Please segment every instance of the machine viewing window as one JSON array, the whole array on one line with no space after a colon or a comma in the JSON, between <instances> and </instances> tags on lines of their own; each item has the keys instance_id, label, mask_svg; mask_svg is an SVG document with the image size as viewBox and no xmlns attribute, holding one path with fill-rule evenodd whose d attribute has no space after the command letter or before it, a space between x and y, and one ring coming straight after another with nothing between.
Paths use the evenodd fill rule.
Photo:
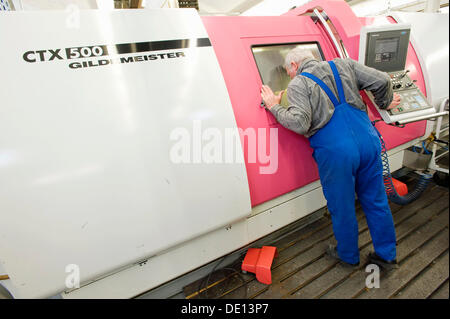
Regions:
<instances>
[{"instance_id":1,"label":"machine viewing window","mask_svg":"<svg viewBox=\"0 0 450 319\"><path fill-rule=\"evenodd\" d=\"M256 62L263 84L268 85L274 92L286 89L290 81L290 79L284 68L285 57L290 50L296 47L300 47L310 51L316 59L320 61L324 60L323 54L318 43L291 43L287 44L277 44L252 46L252 52Z\"/></svg>"}]
</instances>

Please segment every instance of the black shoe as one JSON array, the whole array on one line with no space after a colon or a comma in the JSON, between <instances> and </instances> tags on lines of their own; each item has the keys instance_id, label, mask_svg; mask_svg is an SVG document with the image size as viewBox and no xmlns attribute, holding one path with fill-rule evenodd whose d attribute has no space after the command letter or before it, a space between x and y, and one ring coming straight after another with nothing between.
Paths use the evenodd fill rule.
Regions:
<instances>
[{"instance_id":1,"label":"black shoe","mask_svg":"<svg viewBox=\"0 0 450 319\"><path fill-rule=\"evenodd\" d=\"M354 264L348 263L344 261L339 257L336 246L331 244L327 247L326 252L326 254L333 258L338 260L346 265L353 266L351 267L356 267L360 265L360 262Z\"/></svg>"},{"instance_id":2,"label":"black shoe","mask_svg":"<svg viewBox=\"0 0 450 319\"><path fill-rule=\"evenodd\" d=\"M368 256L368 263L371 264L375 264L379 266L381 268L388 271L393 269L397 269L398 268L398 264L396 259L395 259L391 261L387 261L378 256L375 252L371 252Z\"/></svg>"}]
</instances>

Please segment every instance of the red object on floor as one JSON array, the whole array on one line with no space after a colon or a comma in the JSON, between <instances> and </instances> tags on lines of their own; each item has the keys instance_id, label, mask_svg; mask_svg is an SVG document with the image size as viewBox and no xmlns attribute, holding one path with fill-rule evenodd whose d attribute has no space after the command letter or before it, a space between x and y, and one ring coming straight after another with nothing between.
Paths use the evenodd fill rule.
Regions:
<instances>
[{"instance_id":1,"label":"red object on floor","mask_svg":"<svg viewBox=\"0 0 450 319\"><path fill-rule=\"evenodd\" d=\"M403 196L407 194L408 194L408 190L407 185L400 181L393 178L392 177L392 181L395 189L398 194L398 195Z\"/></svg>"},{"instance_id":2,"label":"red object on floor","mask_svg":"<svg viewBox=\"0 0 450 319\"><path fill-rule=\"evenodd\" d=\"M271 266L274 258L277 254L276 247L268 246L264 246L260 249L256 248L251 248L248 250L243 262L241 269L248 272L255 273L258 281L264 284L272 284L271 275Z\"/></svg>"}]
</instances>

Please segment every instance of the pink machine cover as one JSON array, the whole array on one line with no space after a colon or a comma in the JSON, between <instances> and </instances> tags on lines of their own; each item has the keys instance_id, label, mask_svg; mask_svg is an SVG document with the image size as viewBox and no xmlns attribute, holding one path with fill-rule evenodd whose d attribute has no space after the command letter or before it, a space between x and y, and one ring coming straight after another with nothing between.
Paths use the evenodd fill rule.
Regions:
<instances>
[{"instance_id":1,"label":"pink machine cover","mask_svg":"<svg viewBox=\"0 0 450 319\"><path fill-rule=\"evenodd\" d=\"M218 59L230 97L238 127L243 130L251 128L257 132L258 138L262 134L266 135L266 152L269 152L269 136L270 128L278 128L278 167L274 174L260 174L260 168L269 165L256 159L256 163L249 162L248 141L242 136L252 207L313 182L319 179L317 167L312 157L312 150L307 139L281 126L270 113L260 107L261 100L260 91L262 83L251 49L251 45L308 42L318 42L327 61L339 56L324 30L307 15L315 8L325 11L334 25L350 57L358 60L360 30L363 25L369 25L385 17L375 18L358 18L343 0L317 0L292 10L281 16L275 17L245 17L241 16L225 17L202 17ZM426 121L408 124L403 128L397 128L378 121L377 126L384 139L389 150L423 135L426 127ZM423 93L426 94L424 79L416 53L410 44L405 68L410 70L409 75ZM367 105L370 119L382 119L363 91L363 98ZM395 23L390 17L388 22Z\"/></svg>"}]
</instances>

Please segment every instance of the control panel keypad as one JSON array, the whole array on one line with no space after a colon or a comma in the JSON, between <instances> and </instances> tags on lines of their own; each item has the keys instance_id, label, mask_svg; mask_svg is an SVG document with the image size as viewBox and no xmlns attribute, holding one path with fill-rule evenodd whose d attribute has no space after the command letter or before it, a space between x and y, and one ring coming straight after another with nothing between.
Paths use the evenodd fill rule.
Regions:
<instances>
[{"instance_id":1,"label":"control panel keypad","mask_svg":"<svg viewBox=\"0 0 450 319\"><path fill-rule=\"evenodd\" d=\"M401 103L396 108L389 110L390 114L393 115L425 109L431 107L427 102L422 94L412 80L408 77L407 72L409 71L404 71L400 72L395 72L390 74L393 91L401 96Z\"/></svg>"}]
</instances>

